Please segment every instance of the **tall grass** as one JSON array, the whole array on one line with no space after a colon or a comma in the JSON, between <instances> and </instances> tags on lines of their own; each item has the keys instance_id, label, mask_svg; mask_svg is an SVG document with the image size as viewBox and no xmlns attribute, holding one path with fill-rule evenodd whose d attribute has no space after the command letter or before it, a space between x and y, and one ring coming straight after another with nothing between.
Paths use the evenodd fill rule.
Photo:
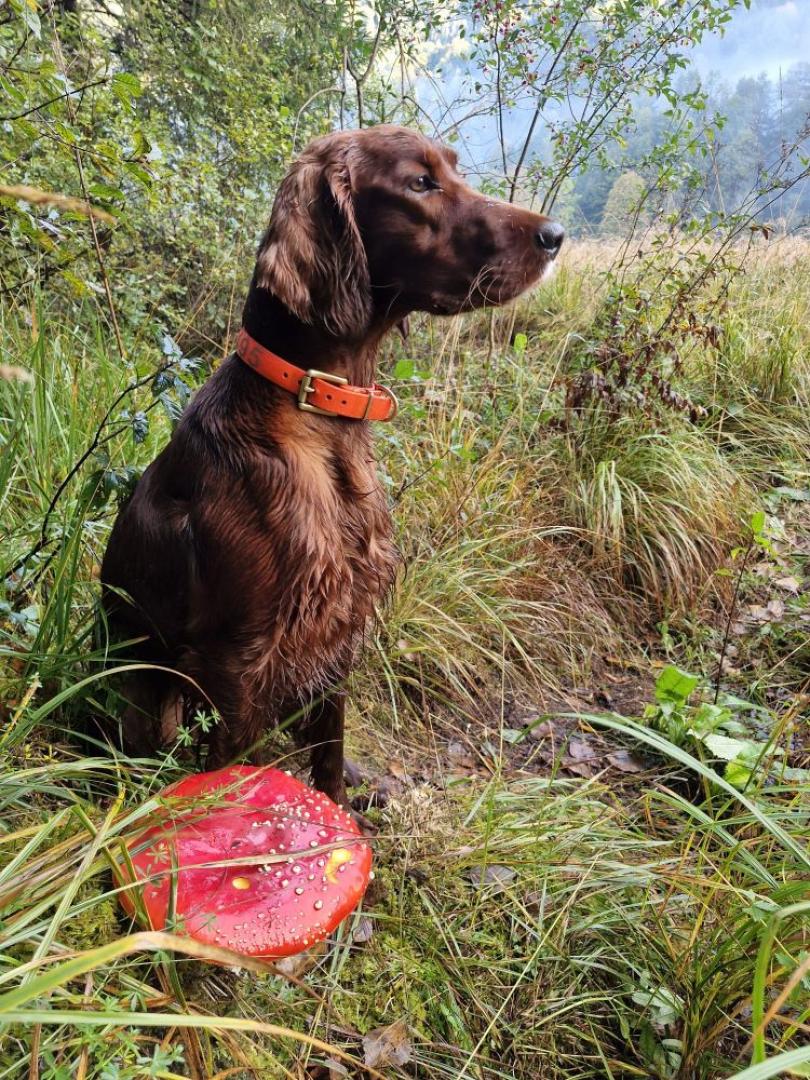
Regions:
<instances>
[{"instance_id":1,"label":"tall grass","mask_svg":"<svg viewBox=\"0 0 810 1080\"><path fill-rule=\"evenodd\" d=\"M166 439L170 425L147 384L109 405L163 362L159 344L135 335L125 364L111 350L102 317L89 305L68 325L42 300L3 313L1 363L26 369L32 382L0 379L0 714L0 1077L297 1076L358 1071L367 1031L403 1018L410 1030L411 1064L381 1069L385 1075L493 1078L729 1078L782 1052L786 1067L799 1068L808 1031L806 882L807 792L798 781L756 782L740 802L709 762L620 718L560 719L562 745L573 722L588 739L600 723L643 750L646 771L619 787L615 773L566 780L558 741L540 774L509 714L516 700L541 711L602 675L608 656L643 666L658 622L680 625L692 661L713 672L715 657L703 648L730 597L724 567L750 513L769 488L807 486L810 257L805 249L763 258L729 296L720 346L691 354L682 378L709 414L699 426L666 416L654 425L631 415L609 422L598 410L572 430L559 428L561 382L599 308L609 250L594 244L573 251L567 270L529 301L497 316L421 324L408 344L389 344L382 365L404 402L399 423L379 434L378 451L404 554L404 570L354 677L350 739L383 770L404 760L425 782L402 785L378 820L377 876L362 927L359 913L300 977L215 967L173 939L137 934L119 911L113 865L124 837L157 809L157 791L187 768L176 751L155 762L108 755L79 735L89 713L118 710L104 650L95 643L97 568L127 473L145 466ZM797 716L805 690L789 655L778 658L780 684ZM459 733L484 764L455 768L445 749ZM132 417L146 412L151 424L133 439Z\"/></svg>"}]
</instances>

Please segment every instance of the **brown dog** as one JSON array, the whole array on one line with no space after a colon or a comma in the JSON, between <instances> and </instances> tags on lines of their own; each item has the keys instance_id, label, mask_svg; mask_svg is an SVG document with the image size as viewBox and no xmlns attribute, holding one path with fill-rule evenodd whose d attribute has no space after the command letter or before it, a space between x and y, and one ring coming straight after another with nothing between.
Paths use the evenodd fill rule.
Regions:
<instances>
[{"instance_id":1,"label":"brown dog","mask_svg":"<svg viewBox=\"0 0 810 1080\"><path fill-rule=\"evenodd\" d=\"M378 346L384 334L414 310L450 314L510 301L540 279L560 249L564 229L544 217L477 193L459 177L453 151L404 128L384 126L320 137L305 150L279 187L245 306L240 351L226 360L190 403L168 445L142 477L114 525L102 567L106 610L116 635L145 638L137 658L189 676L222 715L210 738L209 766L218 766L247 752L271 724L298 712L297 738L311 749L312 782L336 801L346 803L343 768L344 685L365 627L394 580L397 563L386 502L376 476L371 433L362 413L383 418L389 411L384 391L373 387ZM193 685L164 671L145 670L126 688L130 703L122 720L124 744L130 752L153 752L176 731L178 704ZM313 368L327 375L306 377L301 369ZM317 400L327 413L308 409Z\"/></svg>"}]
</instances>

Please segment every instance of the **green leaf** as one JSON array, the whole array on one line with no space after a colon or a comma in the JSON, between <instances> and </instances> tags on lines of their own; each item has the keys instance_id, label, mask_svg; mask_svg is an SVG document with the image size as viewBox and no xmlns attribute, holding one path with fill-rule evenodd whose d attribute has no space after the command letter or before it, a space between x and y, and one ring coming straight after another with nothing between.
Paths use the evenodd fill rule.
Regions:
<instances>
[{"instance_id":1,"label":"green leaf","mask_svg":"<svg viewBox=\"0 0 810 1080\"><path fill-rule=\"evenodd\" d=\"M731 718L731 714L728 708L708 702L704 702L697 707L691 720L693 734L701 738L704 734L715 731L721 726L725 726Z\"/></svg>"},{"instance_id":2,"label":"green leaf","mask_svg":"<svg viewBox=\"0 0 810 1080\"><path fill-rule=\"evenodd\" d=\"M689 732L695 734L715 757L728 762L732 762L751 746L749 741L731 737L717 733L700 734L694 731Z\"/></svg>"},{"instance_id":3,"label":"green leaf","mask_svg":"<svg viewBox=\"0 0 810 1080\"><path fill-rule=\"evenodd\" d=\"M114 95L119 101L130 109L134 108L134 101L143 94L143 89L138 78L134 75L124 71L113 76L112 85L112 90Z\"/></svg>"},{"instance_id":4,"label":"green leaf","mask_svg":"<svg viewBox=\"0 0 810 1080\"><path fill-rule=\"evenodd\" d=\"M754 770L747 766L743 760L736 760L734 761L729 761L726 767L726 780L735 787L739 788L741 792L751 783L751 779L754 774Z\"/></svg>"},{"instance_id":5,"label":"green leaf","mask_svg":"<svg viewBox=\"0 0 810 1080\"><path fill-rule=\"evenodd\" d=\"M632 1000L652 1012L655 1022L661 1024L671 1024L683 1014L683 1004L680 998L665 987L661 986L651 990L636 991L632 995Z\"/></svg>"},{"instance_id":6,"label":"green leaf","mask_svg":"<svg viewBox=\"0 0 810 1080\"><path fill-rule=\"evenodd\" d=\"M415 362L410 359L401 359L396 364L394 370L394 378L398 380L407 380L412 378L415 372L416 368Z\"/></svg>"},{"instance_id":7,"label":"green leaf","mask_svg":"<svg viewBox=\"0 0 810 1080\"><path fill-rule=\"evenodd\" d=\"M34 3L28 3L27 0L23 0L20 10L21 17L27 28L37 39L41 39L41 22Z\"/></svg>"},{"instance_id":8,"label":"green leaf","mask_svg":"<svg viewBox=\"0 0 810 1080\"><path fill-rule=\"evenodd\" d=\"M664 668L656 681L655 690L656 700L662 703L670 703L683 706L700 682L699 678L683 671L674 665L670 665Z\"/></svg>"},{"instance_id":9,"label":"green leaf","mask_svg":"<svg viewBox=\"0 0 810 1080\"><path fill-rule=\"evenodd\" d=\"M521 742L524 737L524 732L520 730L511 728L503 728L501 734L503 741L510 744L515 744Z\"/></svg>"},{"instance_id":10,"label":"green leaf","mask_svg":"<svg viewBox=\"0 0 810 1080\"><path fill-rule=\"evenodd\" d=\"M92 196L96 198L108 200L123 199L123 193L120 189L112 185L98 181L88 185L88 193Z\"/></svg>"},{"instance_id":11,"label":"green leaf","mask_svg":"<svg viewBox=\"0 0 810 1080\"><path fill-rule=\"evenodd\" d=\"M151 189L153 182L153 178L149 172L136 162L125 162L123 166L126 174L146 189Z\"/></svg>"},{"instance_id":12,"label":"green leaf","mask_svg":"<svg viewBox=\"0 0 810 1080\"><path fill-rule=\"evenodd\" d=\"M527 335L524 333L517 333L514 338L513 346L514 350L518 355L522 355L525 351L528 341Z\"/></svg>"},{"instance_id":13,"label":"green leaf","mask_svg":"<svg viewBox=\"0 0 810 1080\"><path fill-rule=\"evenodd\" d=\"M755 536L760 536L763 532L765 526L766 518L764 511L757 511L752 516L748 525Z\"/></svg>"},{"instance_id":14,"label":"green leaf","mask_svg":"<svg viewBox=\"0 0 810 1080\"><path fill-rule=\"evenodd\" d=\"M113 85L124 90L133 97L137 98L141 96L143 91L140 81L136 75L128 72L117 73L113 78Z\"/></svg>"}]
</instances>

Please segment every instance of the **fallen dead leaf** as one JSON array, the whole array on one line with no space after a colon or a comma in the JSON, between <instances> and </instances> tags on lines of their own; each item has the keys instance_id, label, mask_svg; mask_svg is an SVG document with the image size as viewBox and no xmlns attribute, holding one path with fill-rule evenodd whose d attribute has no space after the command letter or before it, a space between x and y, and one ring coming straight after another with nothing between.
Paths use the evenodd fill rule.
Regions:
<instances>
[{"instance_id":1,"label":"fallen dead leaf","mask_svg":"<svg viewBox=\"0 0 810 1080\"><path fill-rule=\"evenodd\" d=\"M483 884L493 886L491 892L496 893L504 891L508 883L516 877L516 871L510 867L498 864L490 864L484 867L477 866L470 869L465 876L474 884L479 885Z\"/></svg>"},{"instance_id":2,"label":"fallen dead leaf","mask_svg":"<svg viewBox=\"0 0 810 1080\"><path fill-rule=\"evenodd\" d=\"M785 610L785 604L783 600L776 598L768 601L766 608L768 615L771 619L779 620L784 616Z\"/></svg>"},{"instance_id":3,"label":"fallen dead leaf","mask_svg":"<svg viewBox=\"0 0 810 1080\"><path fill-rule=\"evenodd\" d=\"M616 768L625 773L638 773L644 771L644 765L627 750L620 749L607 755L608 762Z\"/></svg>"},{"instance_id":4,"label":"fallen dead leaf","mask_svg":"<svg viewBox=\"0 0 810 1080\"><path fill-rule=\"evenodd\" d=\"M530 913L539 917L543 917L548 902L548 898L546 894L538 891L529 891L524 898L524 903L526 908Z\"/></svg>"},{"instance_id":5,"label":"fallen dead leaf","mask_svg":"<svg viewBox=\"0 0 810 1080\"><path fill-rule=\"evenodd\" d=\"M387 765L388 772L395 778L402 781L408 781L408 774L403 765L399 762L394 760L390 760Z\"/></svg>"},{"instance_id":6,"label":"fallen dead leaf","mask_svg":"<svg viewBox=\"0 0 810 1080\"><path fill-rule=\"evenodd\" d=\"M326 1058L325 1064L328 1070L328 1074L329 1080L342 1080L342 1078L349 1076L348 1069L342 1064L333 1058Z\"/></svg>"},{"instance_id":7,"label":"fallen dead leaf","mask_svg":"<svg viewBox=\"0 0 810 1080\"><path fill-rule=\"evenodd\" d=\"M529 738L536 741L540 741L553 735L554 731L554 727L551 721L547 720L540 722L530 722L527 733Z\"/></svg>"},{"instance_id":8,"label":"fallen dead leaf","mask_svg":"<svg viewBox=\"0 0 810 1080\"><path fill-rule=\"evenodd\" d=\"M774 580L774 585L785 591L789 592L796 595L801 591L801 583L799 579L791 575Z\"/></svg>"},{"instance_id":9,"label":"fallen dead leaf","mask_svg":"<svg viewBox=\"0 0 810 1080\"><path fill-rule=\"evenodd\" d=\"M274 963L280 973L295 978L299 978L316 966L322 956L327 950L327 942L323 940L304 952L281 958Z\"/></svg>"},{"instance_id":10,"label":"fallen dead leaf","mask_svg":"<svg viewBox=\"0 0 810 1080\"><path fill-rule=\"evenodd\" d=\"M569 760L563 760L563 766L570 772L585 779L589 779L596 775L598 767L594 759L582 761Z\"/></svg>"},{"instance_id":11,"label":"fallen dead leaf","mask_svg":"<svg viewBox=\"0 0 810 1080\"><path fill-rule=\"evenodd\" d=\"M446 751L449 761L458 766L471 767L475 765L475 760L466 744L458 740L451 740L447 745Z\"/></svg>"},{"instance_id":12,"label":"fallen dead leaf","mask_svg":"<svg viewBox=\"0 0 810 1080\"><path fill-rule=\"evenodd\" d=\"M352 934L352 939L354 943L366 943L372 938L374 929L372 920L367 916L363 915L360 919Z\"/></svg>"},{"instance_id":13,"label":"fallen dead leaf","mask_svg":"<svg viewBox=\"0 0 810 1080\"><path fill-rule=\"evenodd\" d=\"M393 1066L405 1066L412 1058L412 1046L407 1027L403 1020L399 1020L389 1025L376 1028L363 1037L364 1063L369 1067Z\"/></svg>"},{"instance_id":14,"label":"fallen dead leaf","mask_svg":"<svg viewBox=\"0 0 810 1080\"><path fill-rule=\"evenodd\" d=\"M574 737L569 741L568 748L568 753L571 759L578 762L593 760L596 756L596 752L593 746L587 739Z\"/></svg>"}]
</instances>

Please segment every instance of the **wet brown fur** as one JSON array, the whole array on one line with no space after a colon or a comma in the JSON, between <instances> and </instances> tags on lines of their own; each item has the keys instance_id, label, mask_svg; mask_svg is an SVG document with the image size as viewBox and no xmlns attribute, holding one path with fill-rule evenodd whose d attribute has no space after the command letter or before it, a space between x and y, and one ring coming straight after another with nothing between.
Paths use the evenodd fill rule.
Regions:
<instances>
[{"instance_id":1,"label":"wet brown fur","mask_svg":"<svg viewBox=\"0 0 810 1080\"><path fill-rule=\"evenodd\" d=\"M343 774L344 684L365 630L393 583L398 563L386 501L376 474L369 424L301 412L294 397L263 379L233 354L195 395L167 446L146 471L115 523L102 567L105 607L116 636L146 638L133 651L137 659L179 672L143 671L129 681L121 734L129 752L153 752L177 731L179 693L211 702L222 716L210 739L208 766L218 766L249 752L268 727L297 712L297 739L311 748L313 783L337 801L346 801ZM253 337L292 363L336 372L364 386L374 379L378 346L383 334L414 310L452 312L510 300L536 281L553 257L541 252L534 237L547 219L479 195L456 174L453 152L406 129L387 127L329 135L310 144L279 187L268 229L262 241L242 321ZM428 173L441 187L424 193L411 190L412 178Z\"/></svg>"}]
</instances>

